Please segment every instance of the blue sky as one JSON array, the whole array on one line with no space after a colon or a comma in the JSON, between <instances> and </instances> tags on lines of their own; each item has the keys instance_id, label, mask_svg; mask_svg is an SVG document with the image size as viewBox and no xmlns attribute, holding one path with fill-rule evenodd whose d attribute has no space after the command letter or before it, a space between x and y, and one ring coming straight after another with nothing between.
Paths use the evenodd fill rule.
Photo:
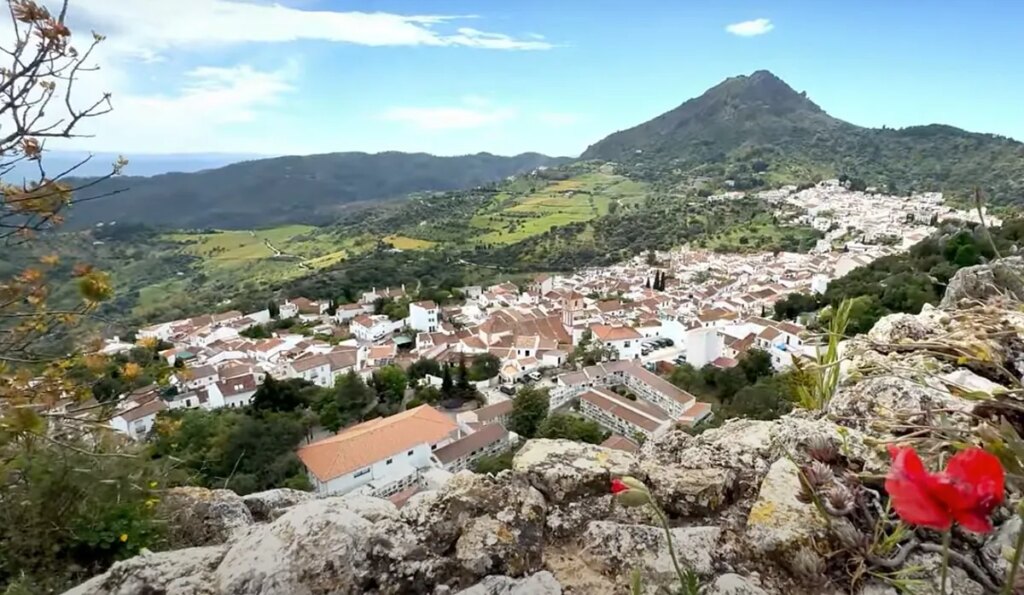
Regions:
<instances>
[{"instance_id":1,"label":"blue sky","mask_svg":"<svg viewBox=\"0 0 1024 595\"><path fill-rule=\"evenodd\" d=\"M863 126L901 126L939 122L1024 139L1024 34L1024 2L864 0L860 2L784 1L595 0L435 1L282 0L275 5L254 0L72 0L71 22L79 33L93 28L109 36L98 58L104 69L81 84L81 94L112 90L115 112L87 130L97 136L57 147L135 153L231 152L269 154L396 150L456 154L484 151L505 154L532 151L574 156L605 135L661 114L730 76L768 68L835 116Z\"/></svg>"}]
</instances>

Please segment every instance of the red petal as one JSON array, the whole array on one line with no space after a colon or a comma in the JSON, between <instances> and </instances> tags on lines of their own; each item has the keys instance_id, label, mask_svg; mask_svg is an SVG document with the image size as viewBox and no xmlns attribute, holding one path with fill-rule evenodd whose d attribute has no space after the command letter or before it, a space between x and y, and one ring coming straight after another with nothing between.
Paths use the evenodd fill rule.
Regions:
<instances>
[{"instance_id":1,"label":"red petal","mask_svg":"<svg viewBox=\"0 0 1024 595\"><path fill-rule=\"evenodd\" d=\"M618 494L627 491L631 488L624 483L618 479L611 479L611 494Z\"/></svg>"},{"instance_id":2,"label":"red petal","mask_svg":"<svg viewBox=\"0 0 1024 595\"><path fill-rule=\"evenodd\" d=\"M1002 465L997 457L980 448L972 447L962 451L951 458L946 468L946 473L968 491L976 500L970 504L974 506L980 504L989 510L1002 503L1005 496L1004 492L1005 474Z\"/></svg>"},{"instance_id":3,"label":"red petal","mask_svg":"<svg viewBox=\"0 0 1024 595\"><path fill-rule=\"evenodd\" d=\"M988 519L988 511L972 511L965 510L961 511L954 511L955 520L964 528L975 533L987 533L992 531L993 527L991 523Z\"/></svg>"},{"instance_id":4,"label":"red petal","mask_svg":"<svg viewBox=\"0 0 1024 595\"><path fill-rule=\"evenodd\" d=\"M913 448L901 448L890 445L889 449L894 461L885 483L885 488L889 495L891 504L902 520L910 524L918 525L940 530L946 530L951 526L952 516L943 504L934 498L928 489L929 477L919 457Z\"/></svg>"}]
</instances>

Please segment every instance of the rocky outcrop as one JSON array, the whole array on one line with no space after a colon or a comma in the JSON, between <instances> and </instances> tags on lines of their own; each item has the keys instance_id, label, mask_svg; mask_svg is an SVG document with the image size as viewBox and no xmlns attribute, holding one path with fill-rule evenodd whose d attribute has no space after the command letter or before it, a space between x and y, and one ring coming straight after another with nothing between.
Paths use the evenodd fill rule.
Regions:
<instances>
[{"instance_id":1,"label":"rocky outcrop","mask_svg":"<svg viewBox=\"0 0 1024 595\"><path fill-rule=\"evenodd\" d=\"M308 492L293 489L281 488L243 496L242 501L250 511L254 520L259 521L267 521L275 519L288 508L312 500L315 496Z\"/></svg>"},{"instance_id":2,"label":"rocky outcrop","mask_svg":"<svg viewBox=\"0 0 1024 595\"><path fill-rule=\"evenodd\" d=\"M167 520L167 528L168 540L173 547L190 547L224 543L237 533L253 524L254 520L253 515L242 499L231 490L222 489L216 490L194 487L181 487L168 490L161 500L159 514Z\"/></svg>"},{"instance_id":3,"label":"rocky outcrop","mask_svg":"<svg viewBox=\"0 0 1024 595\"><path fill-rule=\"evenodd\" d=\"M609 494L610 479L628 475L645 484L666 513L679 563L696 575L702 595L750 595L822 593L888 595L911 580L925 592L938 592L936 534L924 531L908 534L897 544L875 544L875 527L892 528L882 479L890 466L886 444L926 438L932 424L944 424L943 440L972 440L979 420L1008 416L1020 426L1019 379L1024 373L1024 310L1004 300L1023 297L1012 285L995 292L989 287L1024 271L1024 261L1016 259L991 270L965 269L952 281L946 301L959 309L926 308L918 315L899 314L883 318L870 333L849 342L844 352L844 378L822 412L797 411L774 421L735 419L695 436L678 429L647 441L637 455L560 440L529 440L516 455L511 469L492 476L461 472L436 489L413 495L400 510L386 500L361 496L321 498L287 489L240 497L222 490L170 489L161 506L176 546L204 546L136 556L74 589L74 595L156 594L195 595L287 594L610 595L626 592L635 572L648 595L679 588L665 532L652 508L625 508ZM987 538L954 531L954 563L949 572L949 593L989 593L1005 576L1020 523L1005 506L995 514L997 530Z\"/></svg>"},{"instance_id":4,"label":"rocky outcrop","mask_svg":"<svg viewBox=\"0 0 1024 595\"><path fill-rule=\"evenodd\" d=\"M992 263L959 269L949 283L946 292L940 304L941 308L947 309L954 308L966 302L983 302L993 299L1009 299L1019 302L1024 301L1024 258L1016 256L998 260Z\"/></svg>"}]
</instances>

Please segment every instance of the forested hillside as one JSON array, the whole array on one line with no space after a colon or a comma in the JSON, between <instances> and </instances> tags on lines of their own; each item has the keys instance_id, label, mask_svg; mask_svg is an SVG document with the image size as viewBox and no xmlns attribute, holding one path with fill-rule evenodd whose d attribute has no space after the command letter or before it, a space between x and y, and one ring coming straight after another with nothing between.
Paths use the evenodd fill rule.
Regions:
<instances>
[{"instance_id":1,"label":"forested hillside","mask_svg":"<svg viewBox=\"0 0 1024 595\"><path fill-rule=\"evenodd\" d=\"M123 176L104 181L82 192L77 205L68 214L69 227L83 228L102 222L135 223L170 229L187 228L239 229L288 223L320 224L330 222L349 206L402 197L412 192L469 188L566 160L532 153L506 157L484 153L454 157L388 152L379 154L347 153L284 157L243 162L194 173L171 173L146 178ZM124 190L97 201L88 198Z\"/></svg>"}]
</instances>

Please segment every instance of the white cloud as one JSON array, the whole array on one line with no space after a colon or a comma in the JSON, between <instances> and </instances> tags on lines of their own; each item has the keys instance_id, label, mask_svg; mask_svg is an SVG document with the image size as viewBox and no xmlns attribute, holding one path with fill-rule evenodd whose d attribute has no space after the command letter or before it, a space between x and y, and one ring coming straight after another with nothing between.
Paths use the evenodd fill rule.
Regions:
<instances>
[{"instance_id":1,"label":"white cloud","mask_svg":"<svg viewBox=\"0 0 1024 595\"><path fill-rule=\"evenodd\" d=\"M578 123L581 119L578 114L561 112L542 112L536 115L538 121L551 126L569 126Z\"/></svg>"},{"instance_id":2,"label":"white cloud","mask_svg":"<svg viewBox=\"0 0 1024 595\"><path fill-rule=\"evenodd\" d=\"M225 130L242 124L255 136L260 132L250 125L265 116L266 112L282 104L286 95L294 91L295 65L272 71L259 70L248 65L237 65L230 67L197 67L185 73L183 86L174 93L115 93L113 100L115 111L83 126L80 132L96 134L95 138L76 139L60 143L61 149L83 149L132 153L148 153L239 151L247 145ZM81 95L84 99L93 95L83 85ZM87 85L95 90L95 82Z\"/></svg>"},{"instance_id":3,"label":"white cloud","mask_svg":"<svg viewBox=\"0 0 1024 595\"><path fill-rule=\"evenodd\" d=\"M90 63L103 66L100 71L83 73L74 92L82 103L112 92L115 111L96 120L82 123L78 131L94 138L53 139L52 149L169 153L253 150L251 145L273 143L276 152L308 152L303 137L312 131L302 129L305 121L283 108L284 99L292 92L312 93L315 79L301 77L295 60L282 69L280 63L296 53L283 49L281 59L267 67L265 59L274 54L259 49L259 45L306 41L374 46L410 46L459 47L498 50L547 50L554 44L526 35L519 37L460 26L460 22L479 18L472 15L411 15L302 9L253 0L74 0L67 15L77 43L83 46L91 29L107 36ZM457 107L428 110L413 108L394 111L391 116L426 129L474 127L511 118L511 111L492 107L485 98L470 98ZM224 63L224 58L256 46L246 63ZM270 128L295 131L290 138L268 138ZM4 19L0 19L0 40L12 37L3 34ZM42 0L54 10L60 0Z\"/></svg>"},{"instance_id":4,"label":"white cloud","mask_svg":"<svg viewBox=\"0 0 1024 595\"><path fill-rule=\"evenodd\" d=\"M466 27L445 31L453 22L477 17L445 15L404 15L382 12L375 13L302 10L279 5L267 5L228 0L79 0L72 5L69 18L87 22L91 27L109 36L111 44L124 53L146 60L152 60L169 48L197 49L246 43L277 43L310 40L371 46L458 46L502 50L545 50L554 47L552 43L532 38L521 39L502 33L488 32Z\"/></svg>"},{"instance_id":5,"label":"white cloud","mask_svg":"<svg viewBox=\"0 0 1024 595\"><path fill-rule=\"evenodd\" d=\"M738 36L747 37L762 35L767 33L773 30L774 26L768 18L759 18L731 24L726 26L725 30L730 33Z\"/></svg>"},{"instance_id":6,"label":"white cloud","mask_svg":"<svg viewBox=\"0 0 1024 595\"><path fill-rule=\"evenodd\" d=\"M379 116L382 120L409 124L420 129L429 131L457 129L471 129L494 125L507 121L516 117L519 111L511 108L489 108L485 106L443 106L441 107L393 107L386 110Z\"/></svg>"}]
</instances>

